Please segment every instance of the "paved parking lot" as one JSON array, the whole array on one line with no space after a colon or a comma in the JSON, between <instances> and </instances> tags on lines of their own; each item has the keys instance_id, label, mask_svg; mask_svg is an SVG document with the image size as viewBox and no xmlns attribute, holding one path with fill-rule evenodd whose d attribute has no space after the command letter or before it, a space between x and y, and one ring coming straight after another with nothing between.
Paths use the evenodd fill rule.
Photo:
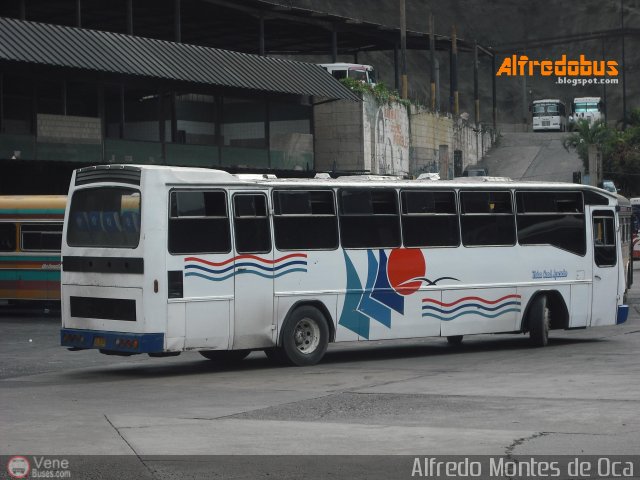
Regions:
<instances>
[{"instance_id":1,"label":"paved parking lot","mask_svg":"<svg viewBox=\"0 0 640 480\"><path fill-rule=\"evenodd\" d=\"M640 439L640 264L635 264L637 282L629 298L633 305L626 325L555 333L548 348L530 348L524 335L468 336L462 347L454 348L437 338L355 346L333 346L322 363L311 368L275 367L258 351L237 367L220 367L192 352L174 358L108 357L93 351L69 352L58 346L59 313L3 307L0 323L0 455L127 455L125 462L139 478L180 478L175 472L185 472L155 455L466 455L593 454L597 455L636 454ZM253 464L253 472L262 472L264 458L257 463L249 456L245 462L234 460L228 470L238 477ZM187 469L210 479L211 472L195 461Z\"/></svg>"}]
</instances>

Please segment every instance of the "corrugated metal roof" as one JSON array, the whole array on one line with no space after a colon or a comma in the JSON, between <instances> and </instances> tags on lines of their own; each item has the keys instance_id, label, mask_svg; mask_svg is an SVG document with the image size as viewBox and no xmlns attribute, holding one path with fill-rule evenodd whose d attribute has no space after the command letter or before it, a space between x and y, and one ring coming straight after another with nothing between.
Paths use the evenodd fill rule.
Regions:
<instances>
[{"instance_id":1,"label":"corrugated metal roof","mask_svg":"<svg viewBox=\"0 0 640 480\"><path fill-rule=\"evenodd\" d=\"M159 79L253 90L314 96L358 101L359 97L344 86L318 65L204 47L114 33L23 21L7 18L0 18L0 61L44 65Z\"/></svg>"}]
</instances>

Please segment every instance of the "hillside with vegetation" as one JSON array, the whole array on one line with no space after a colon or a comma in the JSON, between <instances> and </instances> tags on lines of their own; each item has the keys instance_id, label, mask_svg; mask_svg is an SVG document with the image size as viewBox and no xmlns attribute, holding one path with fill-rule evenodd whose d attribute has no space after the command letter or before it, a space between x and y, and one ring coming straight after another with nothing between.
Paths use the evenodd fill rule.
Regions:
<instances>
[{"instance_id":1,"label":"hillside with vegetation","mask_svg":"<svg viewBox=\"0 0 640 480\"><path fill-rule=\"evenodd\" d=\"M537 48L524 47L517 52L510 47L515 44L531 43L537 40L620 28L620 1L585 0L577 2L565 0L539 0L527 2L508 0L449 0L445 2L432 0L406 0L408 29L427 32L429 12L434 14L437 34L450 35L454 23L460 38L496 48L504 52L498 56L498 67L508 52L527 55L533 59L559 59L564 53L569 58L578 58L582 54L591 59L613 59L622 64L620 37L584 41ZM605 87L590 85L583 86L557 85L555 77L542 77L538 75L527 79L526 86L520 77L499 77L497 81L499 123L521 122L527 114L527 106L533 100L543 98L559 98L568 103L575 97L590 96L606 96L609 123L614 123L622 117L622 83ZM281 3L397 27L399 23L399 0L277 0ZM408 53L408 71L410 83L410 96L416 101L427 104L430 78L430 61L427 51L413 51ZM626 94L628 111L640 106L640 36L630 37L626 37ZM459 56L460 111L473 112L473 67L471 54L462 52ZM373 64L378 69L380 78L389 86L394 86L393 52L359 54L358 62ZM480 77L481 113L483 121L489 123L491 118L491 80L492 72L490 59L486 57L480 61ZM449 84L449 52L438 52L440 65L441 103L443 110L448 110ZM640 0L623 0L625 27L634 28L640 25ZM353 61L353 56L343 56L339 61ZM326 62L329 58L329 53L317 61Z\"/></svg>"}]
</instances>

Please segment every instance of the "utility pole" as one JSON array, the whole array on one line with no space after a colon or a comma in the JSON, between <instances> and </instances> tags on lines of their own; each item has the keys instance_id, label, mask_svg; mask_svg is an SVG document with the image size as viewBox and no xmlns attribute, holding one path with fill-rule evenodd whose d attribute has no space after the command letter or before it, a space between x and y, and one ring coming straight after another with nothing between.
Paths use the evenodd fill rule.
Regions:
<instances>
[{"instance_id":1,"label":"utility pole","mask_svg":"<svg viewBox=\"0 0 640 480\"><path fill-rule=\"evenodd\" d=\"M429 41L431 60L431 81L430 85L431 97L431 110L436 112L436 67L435 46L434 17L432 13L430 13L429 18Z\"/></svg>"},{"instance_id":2,"label":"utility pole","mask_svg":"<svg viewBox=\"0 0 640 480\"><path fill-rule=\"evenodd\" d=\"M402 88L401 97L406 100L408 96L408 82L407 75L406 52L406 0L400 0L400 22L401 44L401 48Z\"/></svg>"},{"instance_id":3,"label":"utility pole","mask_svg":"<svg viewBox=\"0 0 640 480\"><path fill-rule=\"evenodd\" d=\"M626 130L627 121L626 98L626 86L625 63L625 44L624 21L624 6L623 4L624 0L621 0L620 3L621 26L622 46L622 96L623 130Z\"/></svg>"},{"instance_id":4,"label":"utility pole","mask_svg":"<svg viewBox=\"0 0 640 480\"><path fill-rule=\"evenodd\" d=\"M459 106L458 83L457 60L457 33L456 26L452 25L451 44L451 58L450 73L451 77L450 82L452 111L453 115L459 115Z\"/></svg>"}]
</instances>

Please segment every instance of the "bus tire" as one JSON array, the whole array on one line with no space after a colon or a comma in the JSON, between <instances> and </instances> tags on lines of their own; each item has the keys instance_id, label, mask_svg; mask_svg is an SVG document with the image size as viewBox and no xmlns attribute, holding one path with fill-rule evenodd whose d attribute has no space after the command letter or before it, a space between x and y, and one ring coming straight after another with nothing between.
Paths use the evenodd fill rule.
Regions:
<instances>
[{"instance_id":1,"label":"bus tire","mask_svg":"<svg viewBox=\"0 0 640 480\"><path fill-rule=\"evenodd\" d=\"M328 346L329 338L329 329L324 315L317 309L311 306L302 306L295 309L288 318L282 330L281 343L281 352L286 363L298 366L307 366L316 364L322 359Z\"/></svg>"},{"instance_id":2,"label":"bus tire","mask_svg":"<svg viewBox=\"0 0 640 480\"><path fill-rule=\"evenodd\" d=\"M447 340L448 344L455 346L461 345L463 340L463 335L456 335L452 336L447 336Z\"/></svg>"},{"instance_id":3,"label":"bus tire","mask_svg":"<svg viewBox=\"0 0 640 480\"><path fill-rule=\"evenodd\" d=\"M230 364L235 363L241 361L248 356L251 351L249 350L203 350L198 352L204 357L210 360L225 364Z\"/></svg>"},{"instance_id":4,"label":"bus tire","mask_svg":"<svg viewBox=\"0 0 640 480\"><path fill-rule=\"evenodd\" d=\"M273 347L265 349L264 348L264 352L269 361L277 365L283 365L287 363L284 353L283 349L280 347Z\"/></svg>"},{"instance_id":5,"label":"bus tire","mask_svg":"<svg viewBox=\"0 0 640 480\"><path fill-rule=\"evenodd\" d=\"M550 309L548 308L547 295L539 295L534 301L529 310L528 317L529 339L532 346L537 347L543 347L548 344L550 321Z\"/></svg>"}]
</instances>

